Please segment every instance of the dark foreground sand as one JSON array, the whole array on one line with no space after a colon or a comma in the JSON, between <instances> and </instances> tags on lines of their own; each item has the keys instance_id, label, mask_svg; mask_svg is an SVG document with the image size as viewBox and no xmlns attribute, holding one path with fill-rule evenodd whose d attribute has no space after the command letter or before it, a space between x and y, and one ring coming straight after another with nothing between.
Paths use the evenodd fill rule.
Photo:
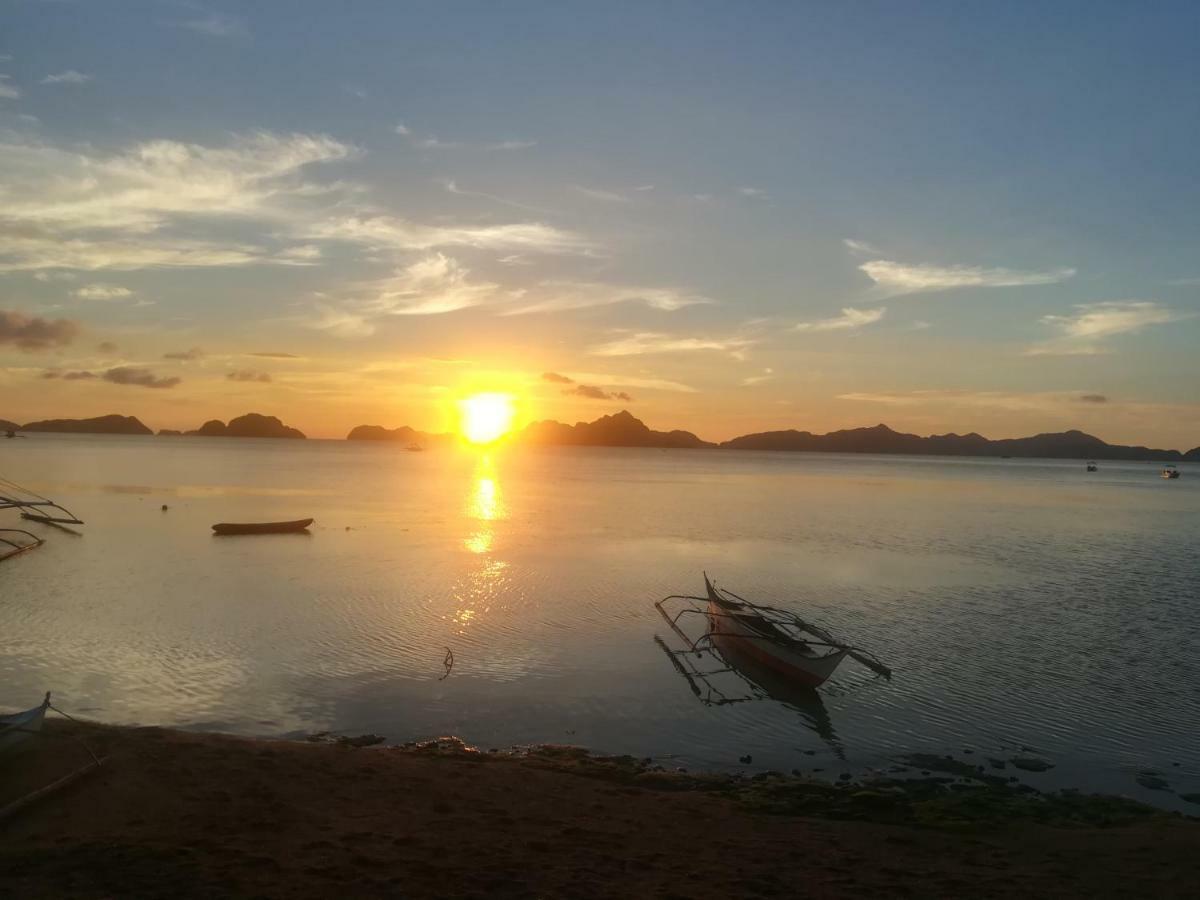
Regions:
<instances>
[{"instance_id":1,"label":"dark foreground sand","mask_svg":"<svg viewBox=\"0 0 1200 900\"><path fill-rule=\"evenodd\" d=\"M1200 888L1200 824L1175 817L1135 814L1109 826L1040 824L1021 818L1001 822L916 825L907 800L902 823L893 803L868 822L873 793L844 788L833 801L857 792L855 804L839 806L828 799L834 788L781 787L789 808L802 808L811 814L780 813L766 781L747 793L736 785L645 772L633 764L596 762L566 750L552 750L522 758L448 750L373 748L250 740L149 728L131 729L46 723L51 735L36 753L0 762L0 805L74 768L87 758L70 737L84 736L108 761L104 767L0 824L0 894L12 897L787 897L1196 896ZM829 815L858 815L858 821L833 820Z\"/></svg>"}]
</instances>

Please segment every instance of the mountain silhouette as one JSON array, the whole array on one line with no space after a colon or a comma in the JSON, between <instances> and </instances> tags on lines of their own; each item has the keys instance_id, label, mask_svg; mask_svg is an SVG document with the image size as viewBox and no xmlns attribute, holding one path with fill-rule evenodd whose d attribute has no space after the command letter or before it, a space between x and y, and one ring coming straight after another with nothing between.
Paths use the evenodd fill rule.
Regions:
<instances>
[{"instance_id":1,"label":"mountain silhouette","mask_svg":"<svg viewBox=\"0 0 1200 900\"><path fill-rule=\"evenodd\" d=\"M716 447L713 443L703 441L693 433L679 430L667 432L654 431L628 412L624 410L618 413L604 416L590 423L579 422L572 426L549 420L531 424L519 435L523 441L544 445L606 446L623 447L691 448Z\"/></svg>"},{"instance_id":2,"label":"mountain silhouette","mask_svg":"<svg viewBox=\"0 0 1200 900\"><path fill-rule=\"evenodd\" d=\"M48 432L137 435L151 435L152 431L135 417L112 414L93 418L79 419L54 419L32 422L21 426L19 430L27 432Z\"/></svg>"}]
</instances>

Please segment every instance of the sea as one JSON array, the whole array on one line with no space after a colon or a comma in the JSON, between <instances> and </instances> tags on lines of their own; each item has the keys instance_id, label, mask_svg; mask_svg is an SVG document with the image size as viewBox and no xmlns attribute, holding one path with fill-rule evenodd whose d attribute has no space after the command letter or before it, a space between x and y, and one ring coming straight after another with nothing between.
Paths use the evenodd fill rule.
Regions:
<instances>
[{"instance_id":1,"label":"sea","mask_svg":"<svg viewBox=\"0 0 1200 900\"><path fill-rule=\"evenodd\" d=\"M0 527L25 527L46 539L42 547L0 563L0 709L29 708L49 689L62 710L98 720L275 737L378 733L394 744L452 734L483 750L551 742L646 758L667 769L800 772L834 780L902 769L919 776L923 759L948 758L1038 787L1117 793L1196 815L1200 774L1200 466L1183 464L1178 480L1161 479L1159 464L1103 461L1089 474L1081 461L604 448L407 449L400 445L340 441L56 435L0 441L0 475L59 501L87 524L68 530L29 523L0 510ZM848 660L819 691L800 692L685 649L654 604L668 595L702 595L704 574L751 601L790 609L882 659L894 672L888 680ZM309 534L219 537L212 523L285 520L314 517ZM678 625L694 638L703 635L703 619L686 613ZM1044 772L1015 767L1013 759L1044 761Z\"/></svg>"}]
</instances>

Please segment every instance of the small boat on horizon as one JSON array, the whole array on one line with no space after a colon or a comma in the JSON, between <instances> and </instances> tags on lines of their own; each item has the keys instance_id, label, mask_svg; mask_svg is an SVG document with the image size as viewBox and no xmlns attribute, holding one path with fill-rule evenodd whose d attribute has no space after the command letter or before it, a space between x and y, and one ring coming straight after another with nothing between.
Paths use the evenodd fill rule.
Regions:
<instances>
[{"instance_id":1,"label":"small boat on horizon","mask_svg":"<svg viewBox=\"0 0 1200 900\"><path fill-rule=\"evenodd\" d=\"M1174 464L1167 464L1160 473L1162 478L1167 479L1176 479L1180 477L1180 472Z\"/></svg>"},{"instance_id":2,"label":"small boat on horizon","mask_svg":"<svg viewBox=\"0 0 1200 900\"><path fill-rule=\"evenodd\" d=\"M847 656L879 674L891 678L891 670L868 651L836 640L824 629L806 621L790 611L752 603L727 590L716 588L705 574L706 598L675 594L654 604L672 630L687 643L691 651L700 652L708 645L723 655L745 657L794 684L815 688L824 683ZM705 616L708 628L704 635L695 641L689 638L678 625L680 617L690 612ZM689 601L688 605L672 616L662 605L671 600Z\"/></svg>"},{"instance_id":3,"label":"small boat on horizon","mask_svg":"<svg viewBox=\"0 0 1200 900\"><path fill-rule=\"evenodd\" d=\"M423 452L426 448L419 444L411 443L406 446L406 450L414 452Z\"/></svg>"},{"instance_id":4,"label":"small boat on horizon","mask_svg":"<svg viewBox=\"0 0 1200 900\"><path fill-rule=\"evenodd\" d=\"M1098 467L1095 461L1089 461L1086 465L1086 472L1094 472L1098 471Z\"/></svg>"},{"instance_id":5,"label":"small boat on horizon","mask_svg":"<svg viewBox=\"0 0 1200 900\"><path fill-rule=\"evenodd\" d=\"M315 520L313 518L299 520L276 522L252 523L219 523L211 526L216 535L241 535L264 534L305 533Z\"/></svg>"}]
</instances>

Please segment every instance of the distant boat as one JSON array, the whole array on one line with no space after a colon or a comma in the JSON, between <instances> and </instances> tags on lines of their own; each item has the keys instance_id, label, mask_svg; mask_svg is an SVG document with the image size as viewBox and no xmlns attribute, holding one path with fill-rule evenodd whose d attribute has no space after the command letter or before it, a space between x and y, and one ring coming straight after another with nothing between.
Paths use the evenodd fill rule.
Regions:
<instances>
[{"instance_id":1,"label":"distant boat","mask_svg":"<svg viewBox=\"0 0 1200 900\"><path fill-rule=\"evenodd\" d=\"M406 446L405 450L416 452L420 452L425 450L425 447L419 444L411 443Z\"/></svg>"},{"instance_id":2,"label":"distant boat","mask_svg":"<svg viewBox=\"0 0 1200 900\"><path fill-rule=\"evenodd\" d=\"M1091 461L1086 464L1086 472L1094 472L1098 471L1098 467L1095 461Z\"/></svg>"},{"instance_id":3,"label":"distant boat","mask_svg":"<svg viewBox=\"0 0 1200 900\"><path fill-rule=\"evenodd\" d=\"M1181 474L1174 464L1167 464L1161 471L1161 477L1167 479L1175 479L1179 478Z\"/></svg>"},{"instance_id":4,"label":"distant boat","mask_svg":"<svg viewBox=\"0 0 1200 900\"><path fill-rule=\"evenodd\" d=\"M670 627L698 653L706 641L723 654L744 656L797 685L817 687L830 677L844 658L848 656L885 677L890 677L891 670L868 652L837 641L825 630L801 619L789 611L754 604L728 591L715 588L705 574L706 597L673 596L657 602L656 606ZM687 612L702 613L708 619L708 631L694 642L678 627L678 619ZM685 600L694 603L672 616L662 606L668 600Z\"/></svg>"},{"instance_id":5,"label":"distant boat","mask_svg":"<svg viewBox=\"0 0 1200 900\"><path fill-rule=\"evenodd\" d=\"M31 709L13 714L0 716L0 754L15 749L38 734L42 727L46 712L51 704L49 691L40 705Z\"/></svg>"},{"instance_id":6,"label":"distant boat","mask_svg":"<svg viewBox=\"0 0 1200 900\"><path fill-rule=\"evenodd\" d=\"M295 533L305 532L314 521L311 517L307 519L281 522L253 523L220 523L212 525L212 530L218 535L241 535L262 534Z\"/></svg>"}]
</instances>

